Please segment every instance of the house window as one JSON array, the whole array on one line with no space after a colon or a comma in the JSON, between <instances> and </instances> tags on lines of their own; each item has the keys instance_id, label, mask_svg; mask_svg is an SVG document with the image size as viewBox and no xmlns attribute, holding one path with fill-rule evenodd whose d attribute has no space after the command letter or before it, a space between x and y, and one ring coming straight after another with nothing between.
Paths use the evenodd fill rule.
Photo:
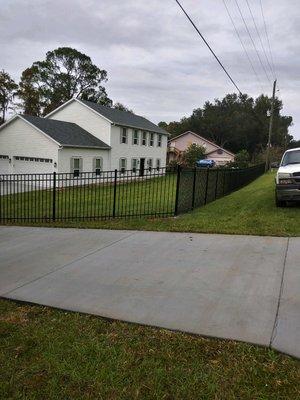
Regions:
<instances>
[{"instance_id":1,"label":"house window","mask_svg":"<svg viewBox=\"0 0 300 400\"><path fill-rule=\"evenodd\" d=\"M219 148L217 151L217 154L222 155L223 154L223 150Z\"/></svg>"},{"instance_id":2,"label":"house window","mask_svg":"<svg viewBox=\"0 0 300 400\"><path fill-rule=\"evenodd\" d=\"M149 146L153 147L154 145L154 133L150 133L149 144Z\"/></svg>"},{"instance_id":3,"label":"house window","mask_svg":"<svg viewBox=\"0 0 300 400\"><path fill-rule=\"evenodd\" d=\"M143 132L142 135L142 145L145 146L147 145L147 132Z\"/></svg>"},{"instance_id":4,"label":"house window","mask_svg":"<svg viewBox=\"0 0 300 400\"><path fill-rule=\"evenodd\" d=\"M137 158L133 158L132 161L132 166L131 164L132 170L132 172L135 173L137 172L138 164L138 160Z\"/></svg>"},{"instance_id":5,"label":"house window","mask_svg":"<svg viewBox=\"0 0 300 400\"><path fill-rule=\"evenodd\" d=\"M153 166L153 161L150 157L148 160L147 158L147 162L148 170L151 171Z\"/></svg>"},{"instance_id":6,"label":"house window","mask_svg":"<svg viewBox=\"0 0 300 400\"><path fill-rule=\"evenodd\" d=\"M94 161L94 171L97 176L99 176L100 175L103 168L103 161L101 157L97 158L95 158Z\"/></svg>"},{"instance_id":7,"label":"house window","mask_svg":"<svg viewBox=\"0 0 300 400\"><path fill-rule=\"evenodd\" d=\"M157 146L160 147L162 146L162 134L159 134L158 137L157 142Z\"/></svg>"},{"instance_id":8,"label":"house window","mask_svg":"<svg viewBox=\"0 0 300 400\"><path fill-rule=\"evenodd\" d=\"M159 171L161 164L161 160L160 159L156 159L156 170Z\"/></svg>"},{"instance_id":9,"label":"house window","mask_svg":"<svg viewBox=\"0 0 300 400\"><path fill-rule=\"evenodd\" d=\"M74 177L79 177L82 169L82 159L80 158L75 158L75 157L71 159L71 172L72 172Z\"/></svg>"},{"instance_id":10,"label":"house window","mask_svg":"<svg viewBox=\"0 0 300 400\"><path fill-rule=\"evenodd\" d=\"M7 155L0 155L0 159L9 159L9 156Z\"/></svg>"},{"instance_id":11,"label":"house window","mask_svg":"<svg viewBox=\"0 0 300 400\"><path fill-rule=\"evenodd\" d=\"M133 142L132 140L133 145L138 145L139 143L139 132L138 130L134 130L133 133Z\"/></svg>"},{"instance_id":12,"label":"house window","mask_svg":"<svg viewBox=\"0 0 300 400\"><path fill-rule=\"evenodd\" d=\"M121 158L120 161L120 170L121 174L124 174L126 170L127 164L127 159L125 158Z\"/></svg>"},{"instance_id":13,"label":"house window","mask_svg":"<svg viewBox=\"0 0 300 400\"><path fill-rule=\"evenodd\" d=\"M127 142L127 129L125 128L121 128L121 142L122 144L126 144Z\"/></svg>"}]
</instances>

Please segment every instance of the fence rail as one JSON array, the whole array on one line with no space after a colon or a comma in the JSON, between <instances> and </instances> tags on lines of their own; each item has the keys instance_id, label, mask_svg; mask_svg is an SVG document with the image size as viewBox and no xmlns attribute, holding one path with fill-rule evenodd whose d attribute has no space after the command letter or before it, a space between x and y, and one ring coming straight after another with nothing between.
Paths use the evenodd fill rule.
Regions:
<instances>
[{"instance_id":1,"label":"fence rail","mask_svg":"<svg viewBox=\"0 0 300 400\"><path fill-rule=\"evenodd\" d=\"M139 170L82 172L78 177L71 173L0 175L0 222L37 221L94 220L116 218L124 218L148 216L153 217L164 217L177 215L197 208L229 193L247 184L264 173L264 165L259 165L244 169L184 169L180 167L173 169L163 168L147 170L140 176Z\"/></svg>"}]
</instances>

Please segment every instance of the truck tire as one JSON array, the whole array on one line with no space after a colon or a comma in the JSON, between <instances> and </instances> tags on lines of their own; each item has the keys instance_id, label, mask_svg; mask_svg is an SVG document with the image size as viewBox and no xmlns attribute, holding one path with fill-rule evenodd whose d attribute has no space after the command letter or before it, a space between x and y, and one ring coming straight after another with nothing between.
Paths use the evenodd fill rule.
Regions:
<instances>
[{"instance_id":1,"label":"truck tire","mask_svg":"<svg viewBox=\"0 0 300 400\"><path fill-rule=\"evenodd\" d=\"M277 196L276 197L275 199L276 207L286 207L286 201L282 200L279 200Z\"/></svg>"}]
</instances>

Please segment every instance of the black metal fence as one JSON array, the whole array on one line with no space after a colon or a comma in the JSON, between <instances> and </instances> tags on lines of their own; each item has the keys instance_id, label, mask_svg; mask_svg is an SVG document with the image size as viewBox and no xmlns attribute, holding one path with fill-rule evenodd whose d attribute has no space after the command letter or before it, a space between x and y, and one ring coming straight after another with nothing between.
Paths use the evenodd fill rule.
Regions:
<instances>
[{"instance_id":1,"label":"black metal fence","mask_svg":"<svg viewBox=\"0 0 300 400\"><path fill-rule=\"evenodd\" d=\"M177 178L177 197L175 205L175 214L185 213L194 209L200 207L228 194L246 185L264 173L264 164L260 164L252 167L241 169L225 169L221 168L211 169L196 168L192 169L180 169Z\"/></svg>"},{"instance_id":2,"label":"black metal fence","mask_svg":"<svg viewBox=\"0 0 300 400\"><path fill-rule=\"evenodd\" d=\"M172 216L189 211L215 200L252 181L264 172L264 165L260 165L245 169L184 169L180 167L173 169L163 168L147 170L142 175L136 170L81 172L78 177L72 173L32 174L22 174L0 175L0 222L37 221L95 220L117 218L124 218L148 216L155 217L163 217Z\"/></svg>"}]
</instances>

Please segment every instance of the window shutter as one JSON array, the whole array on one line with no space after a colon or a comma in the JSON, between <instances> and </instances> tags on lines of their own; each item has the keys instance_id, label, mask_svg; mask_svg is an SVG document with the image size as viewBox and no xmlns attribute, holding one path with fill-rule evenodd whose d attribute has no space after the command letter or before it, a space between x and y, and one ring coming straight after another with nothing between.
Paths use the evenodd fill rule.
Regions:
<instances>
[{"instance_id":1,"label":"window shutter","mask_svg":"<svg viewBox=\"0 0 300 400\"><path fill-rule=\"evenodd\" d=\"M73 173L74 167L74 160L71 156L70 161L70 172Z\"/></svg>"},{"instance_id":2,"label":"window shutter","mask_svg":"<svg viewBox=\"0 0 300 400\"><path fill-rule=\"evenodd\" d=\"M96 169L96 157L94 157L93 160L93 164L92 169L93 167L93 173Z\"/></svg>"},{"instance_id":3,"label":"window shutter","mask_svg":"<svg viewBox=\"0 0 300 400\"><path fill-rule=\"evenodd\" d=\"M123 129L124 128L120 127L120 142L122 145L122 139Z\"/></svg>"},{"instance_id":4,"label":"window shutter","mask_svg":"<svg viewBox=\"0 0 300 400\"><path fill-rule=\"evenodd\" d=\"M79 158L79 169L81 173L83 170L83 158Z\"/></svg>"}]
</instances>

